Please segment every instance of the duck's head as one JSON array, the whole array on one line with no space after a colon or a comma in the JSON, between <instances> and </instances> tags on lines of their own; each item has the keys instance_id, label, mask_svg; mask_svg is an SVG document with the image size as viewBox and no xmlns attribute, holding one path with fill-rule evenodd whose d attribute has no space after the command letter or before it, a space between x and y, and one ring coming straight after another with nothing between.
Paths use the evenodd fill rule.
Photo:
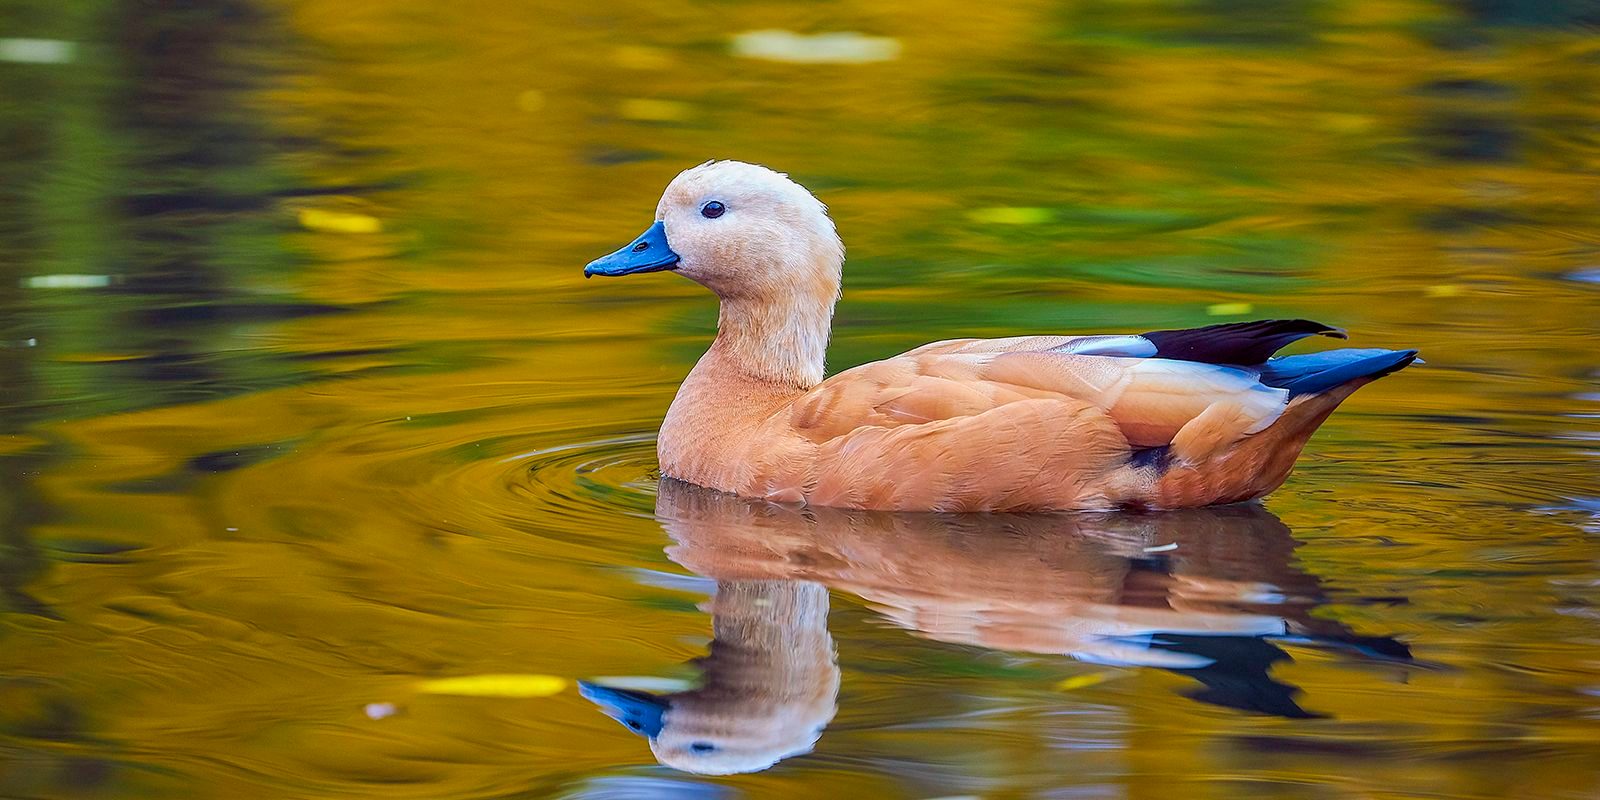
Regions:
<instances>
[{"instance_id":1,"label":"duck's head","mask_svg":"<svg viewBox=\"0 0 1600 800\"><path fill-rule=\"evenodd\" d=\"M783 174L762 166L734 161L712 161L682 172L667 186L657 207L654 224L627 245L586 265L585 276L614 276L673 270L711 289L722 298L777 299L800 293L832 302L838 294L844 249L824 205L804 188Z\"/></svg>"},{"instance_id":2,"label":"duck's head","mask_svg":"<svg viewBox=\"0 0 1600 800\"><path fill-rule=\"evenodd\" d=\"M827 691L803 697L759 684L663 695L580 682L580 693L607 714L647 740L653 754L661 764L685 772L710 775L727 775L762 771L787 758L811 752L836 710L837 670L831 671Z\"/></svg>"},{"instance_id":3,"label":"duck's head","mask_svg":"<svg viewBox=\"0 0 1600 800\"><path fill-rule=\"evenodd\" d=\"M606 714L647 739L654 755L662 764L691 773L723 775L763 770L783 759L810 751L836 712L840 678L833 640L827 628L829 605L827 587L807 580L718 580L716 593L708 602L714 633L708 655L694 662L703 674L698 688L666 695L580 682L580 692Z\"/></svg>"}]
</instances>

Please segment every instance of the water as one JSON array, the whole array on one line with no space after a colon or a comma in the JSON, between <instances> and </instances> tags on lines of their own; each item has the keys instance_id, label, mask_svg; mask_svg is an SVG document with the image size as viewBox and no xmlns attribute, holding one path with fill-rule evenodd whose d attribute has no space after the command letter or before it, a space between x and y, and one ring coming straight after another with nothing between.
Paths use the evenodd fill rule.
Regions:
<instances>
[{"instance_id":1,"label":"water","mask_svg":"<svg viewBox=\"0 0 1600 800\"><path fill-rule=\"evenodd\" d=\"M1599 43L1593 6L1582 2L1251 2L638 5L225 0L217 3L7 0L0 16L0 797L1122 797L1591 797L1600 792L1600 428ZM652 434L715 321L710 298L672 275L584 284L581 265L640 231L670 176L709 157L738 157L784 168L828 202L851 251L830 365L834 370L949 336L1142 330L1264 316L1305 316L1350 328L1354 347L1421 347L1429 363L1365 388L1318 433L1289 484L1258 507L1148 516L906 517L769 509L656 481ZM646 710L653 694L675 695L655 750L577 690L596 678ZM562 678L556 695L473 697L425 691L427 679L499 674Z\"/></svg>"}]
</instances>

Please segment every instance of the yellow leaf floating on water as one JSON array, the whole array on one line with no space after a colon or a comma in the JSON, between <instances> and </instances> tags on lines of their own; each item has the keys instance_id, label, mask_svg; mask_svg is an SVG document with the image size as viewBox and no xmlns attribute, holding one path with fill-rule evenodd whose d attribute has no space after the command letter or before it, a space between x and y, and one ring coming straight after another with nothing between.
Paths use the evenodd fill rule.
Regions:
<instances>
[{"instance_id":1,"label":"yellow leaf floating on water","mask_svg":"<svg viewBox=\"0 0 1600 800\"><path fill-rule=\"evenodd\" d=\"M319 232L362 234L379 232L382 228L381 221L375 217L360 213L319 209L301 209L298 215L298 221L305 228Z\"/></svg>"},{"instance_id":2,"label":"yellow leaf floating on water","mask_svg":"<svg viewBox=\"0 0 1600 800\"><path fill-rule=\"evenodd\" d=\"M1057 682L1053 688L1058 691L1071 691L1096 685L1105 682L1111 676L1107 673L1089 673L1070 677Z\"/></svg>"},{"instance_id":3,"label":"yellow leaf floating on water","mask_svg":"<svg viewBox=\"0 0 1600 800\"><path fill-rule=\"evenodd\" d=\"M1051 220L1052 215L1049 209L1032 207L991 207L974 210L968 213L969 218L976 222L991 224L1024 225L1047 223Z\"/></svg>"},{"instance_id":4,"label":"yellow leaf floating on water","mask_svg":"<svg viewBox=\"0 0 1600 800\"><path fill-rule=\"evenodd\" d=\"M1219 303L1208 306L1206 310L1207 314L1213 316L1236 316L1252 313L1254 309L1253 304L1246 302L1236 302L1234 303Z\"/></svg>"},{"instance_id":5,"label":"yellow leaf floating on water","mask_svg":"<svg viewBox=\"0 0 1600 800\"><path fill-rule=\"evenodd\" d=\"M1424 296L1432 298L1447 298L1460 296L1466 292L1462 286L1453 284L1439 284L1426 286L1424 290Z\"/></svg>"},{"instance_id":6,"label":"yellow leaf floating on water","mask_svg":"<svg viewBox=\"0 0 1600 800\"><path fill-rule=\"evenodd\" d=\"M487 674L427 680L419 683L416 688L422 693L467 696L524 698L554 696L566 688L568 681L558 676L537 674Z\"/></svg>"}]
</instances>

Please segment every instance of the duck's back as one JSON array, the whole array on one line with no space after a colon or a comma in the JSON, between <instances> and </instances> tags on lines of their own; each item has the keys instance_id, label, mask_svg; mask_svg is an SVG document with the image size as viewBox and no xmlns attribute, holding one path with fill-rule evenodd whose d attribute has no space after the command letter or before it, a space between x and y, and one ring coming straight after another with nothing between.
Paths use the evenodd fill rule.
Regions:
<instances>
[{"instance_id":1,"label":"duck's back","mask_svg":"<svg viewBox=\"0 0 1600 800\"><path fill-rule=\"evenodd\" d=\"M835 375L772 416L753 435L738 485L714 487L781 500L848 508L975 511L1197 506L1258 498L1281 484L1310 434L1355 387L1413 361L1416 351L1342 350L1267 360L1280 346L1312 334L1343 336L1336 329L1302 320L1232 324L1130 336L1080 337L1046 336L940 342Z\"/></svg>"}]
</instances>

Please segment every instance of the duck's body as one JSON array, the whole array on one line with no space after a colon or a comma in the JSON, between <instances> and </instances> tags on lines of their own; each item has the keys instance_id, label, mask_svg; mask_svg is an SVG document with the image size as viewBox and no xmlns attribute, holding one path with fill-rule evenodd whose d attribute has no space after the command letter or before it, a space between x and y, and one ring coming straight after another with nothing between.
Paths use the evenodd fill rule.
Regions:
<instances>
[{"instance_id":1,"label":"duck's body","mask_svg":"<svg viewBox=\"0 0 1600 800\"><path fill-rule=\"evenodd\" d=\"M1309 394L1269 385L1279 371L1303 362L1294 357L1253 369L1163 358L1073 354L1073 344L1104 342L1103 336L944 341L841 373L810 389L780 387L747 377L727 364L714 347L684 381L660 431L659 454L663 474L712 488L776 501L861 509L968 511L1191 507L1259 498L1282 484L1307 439L1333 409L1362 383L1412 360L1407 351L1339 351L1345 358L1298 357L1356 367L1358 376ZM1268 330L1302 325L1292 322L1252 323Z\"/></svg>"},{"instance_id":2,"label":"duck's body","mask_svg":"<svg viewBox=\"0 0 1600 800\"><path fill-rule=\"evenodd\" d=\"M764 167L717 161L686 171L667 188L654 226L628 247L591 264L587 273L612 275L672 268L709 287L722 298L718 336L682 385L663 423L657 447L663 474L703 486L777 501L860 509L998 511L1191 507L1259 498L1282 484L1307 438L1344 398L1368 381L1412 363L1416 351L1344 350L1268 360L1277 349L1306 335L1343 333L1305 320L1267 321L1129 336L1042 336L938 342L822 380L824 354L844 253L820 203L802 188Z\"/></svg>"}]
</instances>

